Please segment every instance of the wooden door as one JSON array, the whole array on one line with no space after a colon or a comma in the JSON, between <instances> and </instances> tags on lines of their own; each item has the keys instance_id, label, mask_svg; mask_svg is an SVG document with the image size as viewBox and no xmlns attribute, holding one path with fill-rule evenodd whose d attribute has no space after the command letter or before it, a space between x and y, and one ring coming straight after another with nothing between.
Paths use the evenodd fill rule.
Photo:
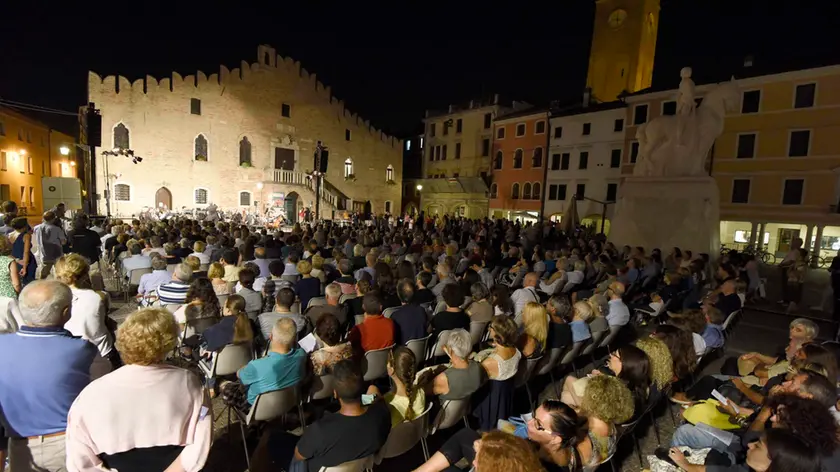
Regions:
<instances>
[{"instance_id":1,"label":"wooden door","mask_svg":"<svg viewBox=\"0 0 840 472\"><path fill-rule=\"evenodd\" d=\"M161 187L156 191L155 198L155 207L160 208L162 203L167 209L172 209L172 196L170 191L165 187Z\"/></svg>"}]
</instances>

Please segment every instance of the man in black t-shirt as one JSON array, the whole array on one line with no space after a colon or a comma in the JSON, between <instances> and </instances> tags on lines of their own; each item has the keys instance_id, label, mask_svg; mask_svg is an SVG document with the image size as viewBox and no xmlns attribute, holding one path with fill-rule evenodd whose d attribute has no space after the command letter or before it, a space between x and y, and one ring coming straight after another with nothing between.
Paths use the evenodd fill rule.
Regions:
<instances>
[{"instance_id":1,"label":"man in black t-shirt","mask_svg":"<svg viewBox=\"0 0 840 472\"><path fill-rule=\"evenodd\" d=\"M377 453L387 440L391 427L390 413L387 404L382 401L375 401L368 406L363 405L361 399L365 385L360 367L351 360L345 360L334 365L332 370L335 382L334 392L340 403L340 410L334 414L327 413L323 418L306 428L294 451L294 459L288 468L289 472L304 471L315 472L324 467L333 467L350 461L367 457ZM275 456L276 462L285 465L281 458ZM271 450L273 454L277 450L270 444Z\"/></svg>"},{"instance_id":2,"label":"man in black t-shirt","mask_svg":"<svg viewBox=\"0 0 840 472\"><path fill-rule=\"evenodd\" d=\"M572 311L571 303L565 294L552 296L546 303L547 312L550 318L547 347L552 348L564 348L573 345L573 338L571 328L568 323L571 319Z\"/></svg>"},{"instance_id":3,"label":"man in black t-shirt","mask_svg":"<svg viewBox=\"0 0 840 472\"><path fill-rule=\"evenodd\" d=\"M460 307L464 302L464 296L459 284L452 283L445 286L442 292L442 297L446 306L445 310L435 314L431 321L431 325L434 331L434 338L435 340L442 331L457 329L464 329L469 331L470 327L470 318Z\"/></svg>"}]
</instances>

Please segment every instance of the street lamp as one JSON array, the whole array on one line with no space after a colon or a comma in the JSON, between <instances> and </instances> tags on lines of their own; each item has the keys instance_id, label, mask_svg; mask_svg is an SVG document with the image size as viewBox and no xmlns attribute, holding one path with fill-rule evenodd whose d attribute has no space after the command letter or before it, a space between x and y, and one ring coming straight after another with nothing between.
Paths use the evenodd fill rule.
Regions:
<instances>
[{"instance_id":1,"label":"street lamp","mask_svg":"<svg viewBox=\"0 0 840 472\"><path fill-rule=\"evenodd\" d=\"M59 149L61 155L64 156L68 156L70 153L70 148L66 146L61 146Z\"/></svg>"},{"instance_id":2,"label":"street lamp","mask_svg":"<svg viewBox=\"0 0 840 472\"><path fill-rule=\"evenodd\" d=\"M418 191L422 191L423 187L423 185L422 184L418 184L416 187L416 188Z\"/></svg>"}]
</instances>

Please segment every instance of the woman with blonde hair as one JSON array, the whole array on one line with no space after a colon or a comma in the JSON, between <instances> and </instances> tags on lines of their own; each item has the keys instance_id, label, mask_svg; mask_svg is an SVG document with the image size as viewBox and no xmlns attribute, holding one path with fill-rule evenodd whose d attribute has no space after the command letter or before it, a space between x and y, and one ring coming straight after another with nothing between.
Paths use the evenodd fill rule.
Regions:
<instances>
[{"instance_id":1,"label":"woman with blonde hair","mask_svg":"<svg viewBox=\"0 0 840 472\"><path fill-rule=\"evenodd\" d=\"M312 276L312 264L308 261L304 260L297 263L296 267L302 278L296 282L294 289L299 298L301 312L305 311L308 307L308 303L311 298L318 297L321 293L321 285L320 281Z\"/></svg>"},{"instance_id":2,"label":"woman with blonde hair","mask_svg":"<svg viewBox=\"0 0 840 472\"><path fill-rule=\"evenodd\" d=\"M663 392L667 385L670 384L673 378L673 361L667 345L659 339L649 337L643 338L636 340L636 347L644 351L650 361L652 383L660 393Z\"/></svg>"},{"instance_id":3,"label":"woman with blonde hair","mask_svg":"<svg viewBox=\"0 0 840 472\"><path fill-rule=\"evenodd\" d=\"M589 321L595 316L595 311L592 306L588 301L578 301L573 306L573 317L569 325L571 329L573 342L576 343L585 341L591 338L591 334L589 325Z\"/></svg>"},{"instance_id":4,"label":"woman with blonde hair","mask_svg":"<svg viewBox=\"0 0 840 472\"><path fill-rule=\"evenodd\" d=\"M225 273L224 268L220 263L217 262L210 264L207 275L210 280L216 295L229 295L233 293L233 291L229 283L224 280L223 279Z\"/></svg>"},{"instance_id":5,"label":"woman with blonde hair","mask_svg":"<svg viewBox=\"0 0 840 472\"><path fill-rule=\"evenodd\" d=\"M522 314L522 333L519 337L517 345L522 354L527 358L535 358L541 356L545 350L548 328L548 320L545 307L538 303L534 302L528 302L524 308Z\"/></svg>"},{"instance_id":6,"label":"woman with blonde hair","mask_svg":"<svg viewBox=\"0 0 840 472\"><path fill-rule=\"evenodd\" d=\"M326 275L323 269L324 263L325 261L323 257L317 254L312 257L311 262L312 265L311 276L318 279L322 285L326 283Z\"/></svg>"},{"instance_id":7,"label":"woman with blonde hair","mask_svg":"<svg viewBox=\"0 0 840 472\"><path fill-rule=\"evenodd\" d=\"M606 297L601 294L596 294L587 299L586 301L592 309L593 316L589 321L589 328L592 333L596 333L609 331L609 324L606 318L606 314L608 307L608 302Z\"/></svg>"},{"instance_id":8,"label":"woman with blonde hair","mask_svg":"<svg viewBox=\"0 0 840 472\"><path fill-rule=\"evenodd\" d=\"M16 298L22 287L21 280L17 263L14 257L12 257L12 243L5 237L0 236L0 297Z\"/></svg>"},{"instance_id":9,"label":"woman with blonde hair","mask_svg":"<svg viewBox=\"0 0 840 472\"><path fill-rule=\"evenodd\" d=\"M591 444L591 454L589 460L583 464L585 470L595 470L597 466L603 463L615 452L618 439L616 425L622 424L631 419L634 413L634 401L632 393L624 383L616 377L604 375L596 375L588 381L580 409L580 413L587 418L588 428L588 439Z\"/></svg>"},{"instance_id":10,"label":"woman with blonde hair","mask_svg":"<svg viewBox=\"0 0 840 472\"><path fill-rule=\"evenodd\" d=\"M106 325L107 313L106 302L101 294L91 289L90 266L85 258L77 254L68 254L61 257L56 263L54 268L56 278L70 287L73 297L70 320L65 324L65 328L73 334L87 340L96 346L103 358L109 358L114 366L118 367L120 363L118 358L113 350L113 340Z\"/></svg>"},{"instance_id":11,"label":"woman with blonde hair","mask_svg":"<svg viewBox=\"0 0 840 472\"><path fill-rule=\"evenodd\" d=\"M176 346L177 326L171 313L160 309L145 309L131 314L118 329L116 346L126 365L90 383L77 397L68 413L66 436L67 470L173 470L194 471L201 470L206 461L212 441L213 419L212 406L197 376L187 370L165 364L164 359Z\"/></svg>"}]
</instances>

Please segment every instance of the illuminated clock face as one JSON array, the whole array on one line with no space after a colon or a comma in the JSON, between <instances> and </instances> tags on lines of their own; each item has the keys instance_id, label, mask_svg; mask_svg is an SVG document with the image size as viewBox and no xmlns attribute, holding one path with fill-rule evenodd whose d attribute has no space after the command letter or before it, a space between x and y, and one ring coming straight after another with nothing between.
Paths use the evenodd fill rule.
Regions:
<instances>
[{"instance_id":1,"label":"illuminated clock face","mask_svg":"<svg viewBox=\"0 0 840 472\"><path fill-rule=\"evenodd\" d=\"M610 27L614 28L618 28L623 24L627 17L627 12L622 9L615 9L610 15L608 19L608 23Z\"/></svg>"}]
</instances>

